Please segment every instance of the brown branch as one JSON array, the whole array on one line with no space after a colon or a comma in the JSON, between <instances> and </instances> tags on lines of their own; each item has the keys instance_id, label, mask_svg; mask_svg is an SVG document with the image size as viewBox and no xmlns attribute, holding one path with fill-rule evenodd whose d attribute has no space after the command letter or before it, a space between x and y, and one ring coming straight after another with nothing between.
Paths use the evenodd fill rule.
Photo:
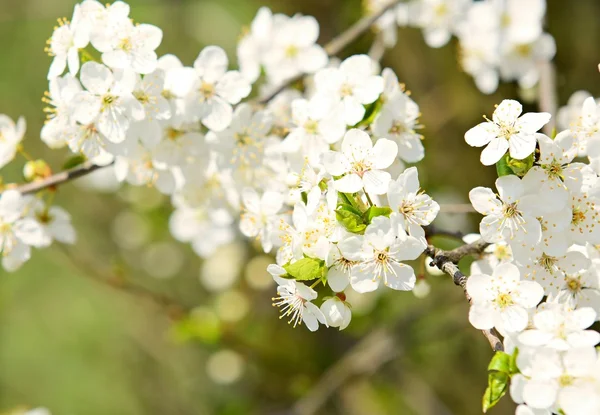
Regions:
<instances>
[{"instance_id":1,"label":"brown branch","mask_svg":"<svg viewBox=\"0 0 600 415\"><path fill-rule=\"evenodd\" d=\"M368 30L375 22L379 18L388 10L401 2L401 0L391 0L389 4L383 7L374 14L364 17L325 45L324 49L330 57L336 55L347 46ZM24 194L35 193L48 188L52 188L79 177L108 166L99 166L88 162L80 166L51 176L45 179L11 188L17 190ZM257 101L261 104L265 104L291 84L303 78L301 75L289 80Z\"/></svg>"},{"instance_id":2,"label":"brown branch","mask_svg":"<svg viewBox=\"0 0 600 415\"><path fill-rule=\"evenodd\" d=\"M32 194L48 188L55 188L64 183L86 175L95 171L111 165L101 166L96 165L90 162L86 162L80 166L52 175L47 178L18 186L7 185L5 190L17 190L23 194Z\"/></svg>"},{"instance_id":3,"label":"brown branch","mask_svg":"<svg viewBox=\"0 0 600 415\"><path fill-rule=\"evenodd\" d=\"M367 31L381 16L390 9L399 4L403 0L391 0L388 4L372 14L364 17L357 21L353 25L326 44L324 48L329 57L337 55L346 47ZM278 87L268 93L259 99L257 103L265 104L290 85L304 78L303 73L288 80Z\"/></svg>"},{"instance_id":4,"label":"brown branch","mask_svg":"<svg viewBox=\"0 0 600 415\"><path fill-rule=\"evenodd\" d=\"M175 321L179 320L190 312L192 308L181 303L163 294L154 291L128 280L111 270L101 271L98 266L90 260L84 258L81 253L73 253L69 248L62 245L57 245L56 252L60 252L64 259L73 269L78 274L116 290L129 294L154 304L164 311L169 318Z\"/></svg>"},{"instance_id":5,"label":"brown branch","mask_svg":"<svg viewBox=\"0 0 600 415\"><path fill-rule=\"evenodd\" d=\"M449 251L445 251L430 245L425 249L425 254L432 259L432 264L453 278L454 283L462 288L465 296L468 302L472 304L472 300L466 289L467 277L460 270L457 265L461 258L469 255L480 254L489 244L480 239L473 243L463 245L455 249ZM495 329L481 331L486 338L494 351L503 351L503 345Z\"/></svg>"}]
</instances>

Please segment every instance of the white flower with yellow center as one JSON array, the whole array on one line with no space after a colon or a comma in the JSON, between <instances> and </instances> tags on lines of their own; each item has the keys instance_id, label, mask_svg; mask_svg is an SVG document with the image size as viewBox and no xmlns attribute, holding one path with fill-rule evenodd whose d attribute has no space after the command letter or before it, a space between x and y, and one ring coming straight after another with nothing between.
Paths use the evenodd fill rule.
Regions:
<instances>
[{"instance_id":1,"label":"white flower with yellow center","mask_svg":"<svg viewBox=\"0 0 600 415\"><path fill-rule=\"evenodd\" d=\"M470 191L469 198L475 210L485 216L480 224L480 234L485 241L493 243L505 240L510 242L517 241L523 241L530 244L537 244L541 238L542 230L536 214L538 210L535 195L526 194L523 184L517 176L513 175L499 177L496 181L496 187L499 193L499 198L488 188L478 187Z\"/></svg>"},{"instance_id":2,"label":"white flower with yellow center","mask_svg":"<svg viewBox=\"0 0 600 415\"><path fill-rule=\"evenodd\" d=\"M496 327L511 332L519 332L525 329L528 323L528 314L527 310L536 307L544 295L544 291L541 285L535 282L522 280L518 269L514 264L504 263L495 268L491 276L481 274L469 276L466 288L472 300L472 304L469 314L469 320L475 328L484 330Z\"/></svg>"},{"instance_id":3,"label":"white flower with yellow center","mask_svg":"<svg viewBox=\"0 0 600 415\"><path fill-rule=\"evenodd\" d=\"M534 152L536 145L536 138L535 133L550 120L551 115L547 113L527 113L520 116L523 108L519 102L512 100L503 100L494 112L492 119L482 123L470 129L465 135L466 144L477 147L487 146L481 154L481 162L485 165L492 165L499 161L508 150L511 157L517 159L524 159Z\"/></svg>"},{"instance_id":4,"label":"white flower with yellow center","mask_svg":"<svg viewBox=\"0 0 600 415\"><path fill-rule=\"evenodd\" d=\"M267 269L277 284L278 284L277 291L278 296L273 298L273 305L280 308L281 315L281 319L285 318L288 319L288 323L295 327L303 322L310 331L316 331L320 323L327 326L327 321L321 310L310 301L317 299L317 293L311 288L301 283L294 280L282 278L281 276L286 274L286 271L278 265L272 264Z\"/></svg>"},{"instance_id":5,"label":"white flower with yellow center","mask_svg":"<svg viewBox=\"0 0 600 415\"><path fill-rule=\"evenodd\" d=\"M73 118L74 106L73 99L82 89L80 81L69 73L64 76L51 79L49 83L49 92L46 93L42 101L50 106L44 109L47 115L47 119L41 131L41 139L51 148L60 148L66 145L69 134L75 122Z\"/></svg>"},{"instance_id":6,"label":"white flower with yellow center","mask_svg":"<svg viewBox=\"0 0 600 415\"><path fill-rule=\"evenodd\" d=\"M251 90L251 86L238 71L227 71L229 63L226 53L222 48L215 46L208 46L201 51L192 68L185 67L173 69L172 73L169 75L172 81L171 90L176 96L186 99L190 105L189 110L196 114L205 126L214 131L222 131L230 125L233 117L233 110L232 105L238 104L242 99L248 96Z\"/></svg>"},{"instance_id":7,"label":"white flower with yellow center","mask_svg":"<svg viewBox=\"0 0 600 415\"><path fill-rule=\"evenodd\" d=\"M370 104L377 100L384 87L383 77L374 74L374 62L366 55L354 55L343 61L339 68L325 68L316 73L315 77L316 95L325 99L334 99L343 105L344 118L347 125L354 125L362 120L365 114L365 109L363 105Z\"/></svg>"},{"instance_id":8,"label":"white flower with yellow center","mask_svg":"<svg viewBox=\"0 0 600 415\"><path fill-rule=\"evenodd\" d=\"M117 71L113 73L110 69L103 65L95 62L86 62L81 69L81 81L86 90L77 94L74 98L75 104L74 119L83 125L95 124L99 132L103 134L108 140L114 143L119 143L125 140L131 121L144 119L144 108L140 102L135 99L132 93L135 86L135 73L126 71Z\"/></svg>"},{"instance_id":9,"label":"white flower with yellow center","mask_svg":"<svg viewBox=\"0 0 600 415\"><path fill-rule=\"evenodd\" d=\"M79 50L85 48L89 42L89 34L90 22L83 18L81 11L80 5L76 5L74 11L73 17L71 23L66 19L58 19L59 26L55 27L54 31L51 37L48 41L48 46L46 50L49 55L54 57L49 70L47 78L50 80L62 74L68 64L69 73L74 76L78 73L80 67L79 54Z\"/></svg>"},{"instance_id":10,"label":"white flower with yellow center","mask_svg":"<svg viewBox=\"0 0 600 415\"><path fill-rule=\"evenodd\" d=\"M421 190L418 177L418 170L414 167L410 167L398 176L397 180L390 182L388 193L388 199L393 212L391 216L392 221L399 226L402 231L421 240L425 243L425 233L422 227L430 224L438 214L440 209L439 204Z\"/></svg>"},{"instance_id":11,"label":"white flower with yellow center","mask_svg":"<svg viewBox=\"0 0 600 415\"><path fill-rule=\"evenodd\" d=\"M335 180L334 185L337 191L348 193L354 193L364 189L368 193L379 195L387 192L391 176L383 170L392 164L397 154L397 146L393 141L381 138L373 145L370 136L362 130L352 129L345 134L341 147L341 152L329 151L323 155L323 163L327 172L334 176L344 176Z\"/></svg>"},{"instance_id":12,"label":"white flower with yellow center","mask_svg":"<svg viewBox=\"0 0 600 415\"><path fill-rule=\"evenodd\" d=\"M0 169L13 160L17 152L17 148L22 140L24 136L26 128L26 123L24 118L20 117L15 125L14 121L11 118L4 114L0 114Z\"/></svg>"},{"instance_id":13,"label":"white flower with yellow center","mask_svg":"<svg viewBox=\"0 0 600 415\"><path fill-rule=\"evenodd\" d=\"M413 289L416 282L416 278L413 268L401 262L416 259L424 250L422 242L415 238L399 232L388 217L379 216L374 218L371 223L366 229L364 236L353 236L347 240L346 256L359 261L352 269L350 282L354 290L360 293L375 291L382 283L393 290L409 291Z\"/></svg>"}]
</instances>

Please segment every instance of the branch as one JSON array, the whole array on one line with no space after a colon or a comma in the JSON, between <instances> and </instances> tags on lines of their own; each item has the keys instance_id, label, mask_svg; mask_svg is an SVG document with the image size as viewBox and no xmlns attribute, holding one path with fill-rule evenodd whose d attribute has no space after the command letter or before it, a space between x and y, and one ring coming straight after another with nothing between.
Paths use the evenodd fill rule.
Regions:
<instances>
[{"instance_id":1,"label":"branch","mask_svg":"<svg viewBox=\"0 0 600 415\"><path fill-rule=\"evenodd\" d=\"M326 44L324 48L329 57L335 56L342 50L370 28L375 22L380 17L387 11L401 2L401 0L391 0L391 2L372 15L366 16L361 19L345 31ZM52 188L69 181L86 175L108 166L100 166L87 162L81 166L53 175L43 180L37 181L12 188L24 194L36 193L47 188ZM303 78L304 76L300 75L289 80L268 94L259 99L257 103L265 104L286 88L291 84Z\"/></svg>"},{"instance_id":2,"label":"branch","mask_svg":"<svg viewBox=\"0 0 600 415\"><path fill-rule=\"evenodd\" d=\"M363 34L386 12L400 3L403 0L390 0L390 2L373 14L363 17L346 30L326 44L324 48L329 57L337 55L346 47ZM301 74L290 79L282 84L259 99L257 103L265 104L290 85L302 79L305 75Z\"/></svg>"},{"instance_id":3,"label":"branch","mask_svg":"<svg viewBox=\"0 0 600 415\"><path fill-rule=\"evenodd\" d=\"M458 268L457 263L465 256L476 254L481 254L488 245L484 240L480 239L473 243L464 245L449 251L445 251L430 245L425 249L425 254L432 259L432 264L453 278L454 283L462 288L465 296L468 302L472 304L472 300L466 289L467 277ZM486 338L494 351L503 351L503 345L495 329L481 331Z\"/></svg>"},{"instance_id":4,"label":"branch","mask_svg":"<svg viewBox=\"0 0 600 415\"><path fill-rule=\"evenodd\" d=\"M48 188L54 189L59 185L74 179L81 177L110 165L102 166L96 165L90 162L86 162L80 166L55 174L45 179L36 181L18 186L7 185L6 190L17 190L23 194L32 194Z\"/></svg>"},{"instance_id":5,"label":"branch","mask_svg":"<svg viewBox=\"0 0 600 415\"><path fill-rule=\"evenodd\" d=\"M171 320L179 320L189 312L192 308L181 303L167 296L127 280L111 271L105 272L101 271L98 266L85 259L80 253L76 254L72 253L69 248L58 244L56 251L63 255L66 262L70 264L74 271L83 276L119 291L125 292L136 297L149 301L164 311Z\"/></svg>"}]
</instances>

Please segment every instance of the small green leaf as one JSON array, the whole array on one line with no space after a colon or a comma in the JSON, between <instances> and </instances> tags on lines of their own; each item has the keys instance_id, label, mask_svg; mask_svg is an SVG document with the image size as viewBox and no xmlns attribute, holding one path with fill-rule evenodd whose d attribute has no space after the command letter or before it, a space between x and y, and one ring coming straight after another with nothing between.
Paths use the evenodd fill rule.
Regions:
<instances>
[{"instance_id":1,"label":"small green leaf","mask_svg":"<svg viewBox=\"0 0 600 415\"><path fill-rule=\"evenodd\" d=\"M391 208L386 206L384 207L372 206L364 213L363 217L367 223L371 223L371 222L374 217L381 216L389 217L392 212Z\"/></svg>"},{"instance_id":2,"label":"small green leaf","mask_svg":"<svg viewBox=\"0 0 600 415\"><path fill-rule=\"evenodd\" d=\"M339 210L344 210L352 213L358 216L362 216L362 212L360 210L353 206L345 203L340 203L337 208Z\"/></svg>"},{"instance_id":3,"label":"small green leaf","mask_svg":"<svg viewBox=\"0 0 600 415\"><path fill-rule=\"evenodd\" d=\"M336 218L345 229L352 233L363 234L365 229L367 225L365 224L361 215L349 210L345 209L337 209L336 212Z\"/></svg>"},{"instance_id":4,"label":"small green leaf","mask_svg":"<svg viewBox=\"0 0 600 415\"><path fill-rule=\"evenodd\" d=\"M532 168L534 161L534 154L530 154L526 159L520 160L514 159L509 156L508 157L507 163L509 167L517 176L522 177Z\"/></svg>"},{"instance_id":5,"label":"small green leaf","mask_svg":"<svg viewBox=\"0 0 600 415\"><path fill-rule=\"evenodd\" d=\"M519 349L517 348L516 347L512 355L510 355L509 372L511 376L520 372L519 368L517 366L517 358L519 353Z\"/></svg>"},{"instance_id":6,"label":"small green leaf","mask_svg":"<svg viewBox=\"0 0 600 415\"><path fill-rule=\"evenodd\" d=\"M500 400L506 393L508 386L509 375L506 373L493 371L488 374L488 386L484 394L482 402L482 409L484 413L497 404Z\"/></svg>"},{"instance_id":7,"label":"small green leaf","mask_svg":"<svg viewBox=\"0 0 600 415\"><path fill-rule=\"evenodd\" d=\"M311 280L324 277L324 273L327 271L323 260L320 260L315 258L305 257L293 263L282 266L292 278L300 281Z\"/></svg>"},{"instance_id":8,"label":"small green leaf","mask_svg":"<svg viewBox=\"0 0 600 415\"><path fill-rule=\"evenodd\" d=\"M504 373L510 373L510 365L511 355L501 351L499 351L494 354L488 366L488 371L496 371Z\"/></svg>"},{"instance_id":9,"label":"small green leaf","mask_svg":"<svg viewBox=\"0 0 600 415\"><path fill-rule=\"evenodd\" d=\"M510 167L508 165L508 160L509 156L505 154L496 164L496 168L498 176L499 177L501 177L509 175L514 175L514 173Z\"/></svg>"},{"instance_id":10,"label":"small green leaf","mask_svg":"<svg viewBox=\"0 0 600 415\"><path fill-rule=\"evenodd\" d=\"M78 166L84 163L87 159L85 156L81 155L75 155L66 160L66 161L63 165L63 170L67 170Z\"/></svg>"},{"instance_id":11,"label":"small green leaf","mask_svg":"<svg viewBox=\"0 0 600 415\"><path fill-rule=\"evenodd\" d=\"M338 204L351 206L354 208L361 214L360 208L354 196L355 195L344 193L339 192L338 195Z\"/></svg>"}]
</instances>

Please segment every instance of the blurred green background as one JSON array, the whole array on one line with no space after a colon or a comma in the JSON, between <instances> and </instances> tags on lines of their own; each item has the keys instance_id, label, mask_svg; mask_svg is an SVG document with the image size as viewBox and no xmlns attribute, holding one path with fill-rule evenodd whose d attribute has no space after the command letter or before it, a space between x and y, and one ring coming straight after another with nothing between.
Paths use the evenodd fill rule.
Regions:
<instances>
[{"instance_id":1,"label":"blurred green background","mask_svg":"<svg viewBox=\"0 0 600 415\"><path fill-rule=\"evenodd\" d=\"M47 406L55 415L160 414L289 414L293 408L302 413L337 414L479 414L486 378L486 366L492 354L484 338L467 323L468 307L461 292L445 277L427 276L433 292L425 299L416 299L412 294L387 291L354 300L353 321L347 331L321 330L313 335L303 328L289 328L270 304L274 289L264 269L270 260L242 242L225 247L213 259L202 263L187 246L175 242L168 233L169 201L150 189L125 187L114 195L102 195L70 185L61 188L56 202L71 211L80 241L75 248L64 249L58 246L35 252L33 259L14 275L0 271L0 414L22 406ZM418 29L401 29L397 46L385 54L383 64L393 68L421 107L427 157L419 166L423 188L443 203L465 202L471 187L492 185L496 172L479 164L479 150L467 147L462 134L504 98L519 98L515 85L504 85L492 96L481 95L456 62L456 42L438 50L427 48ZM217 0L131 0L133 19L162 27L165 36L159 52L176 54L190 65L204 45L223 45L234 61L235 43L243 26L248 25L261 4L290 15L297 12L316 16L320 23L322 44L360 17L360 0ZM28 132L25 144L30 153L60 167L68 157L67 152L48 150L38 138L43 119L41 96L47 88L46 75L50 60L42 50L58 17L71 17L74 0L0 0L0 113L28 118ZM562 106L574 90L586 89L597 96L600 29L600 4L597 0L551 1L548 6L548 30L557 40L558 95ZM115 278L115 274L195 308L188 319L173 319L153 302L97 282L94 278ZM475 231L478 218L474 215L443 215L438 219L441 227ZM19 181L21 160L2 171L5 181ZM343 53L366 52L373 37L370 33ZM515 410L507 397L492 413L509 414Z\"/></svg>"}]
</instances>

